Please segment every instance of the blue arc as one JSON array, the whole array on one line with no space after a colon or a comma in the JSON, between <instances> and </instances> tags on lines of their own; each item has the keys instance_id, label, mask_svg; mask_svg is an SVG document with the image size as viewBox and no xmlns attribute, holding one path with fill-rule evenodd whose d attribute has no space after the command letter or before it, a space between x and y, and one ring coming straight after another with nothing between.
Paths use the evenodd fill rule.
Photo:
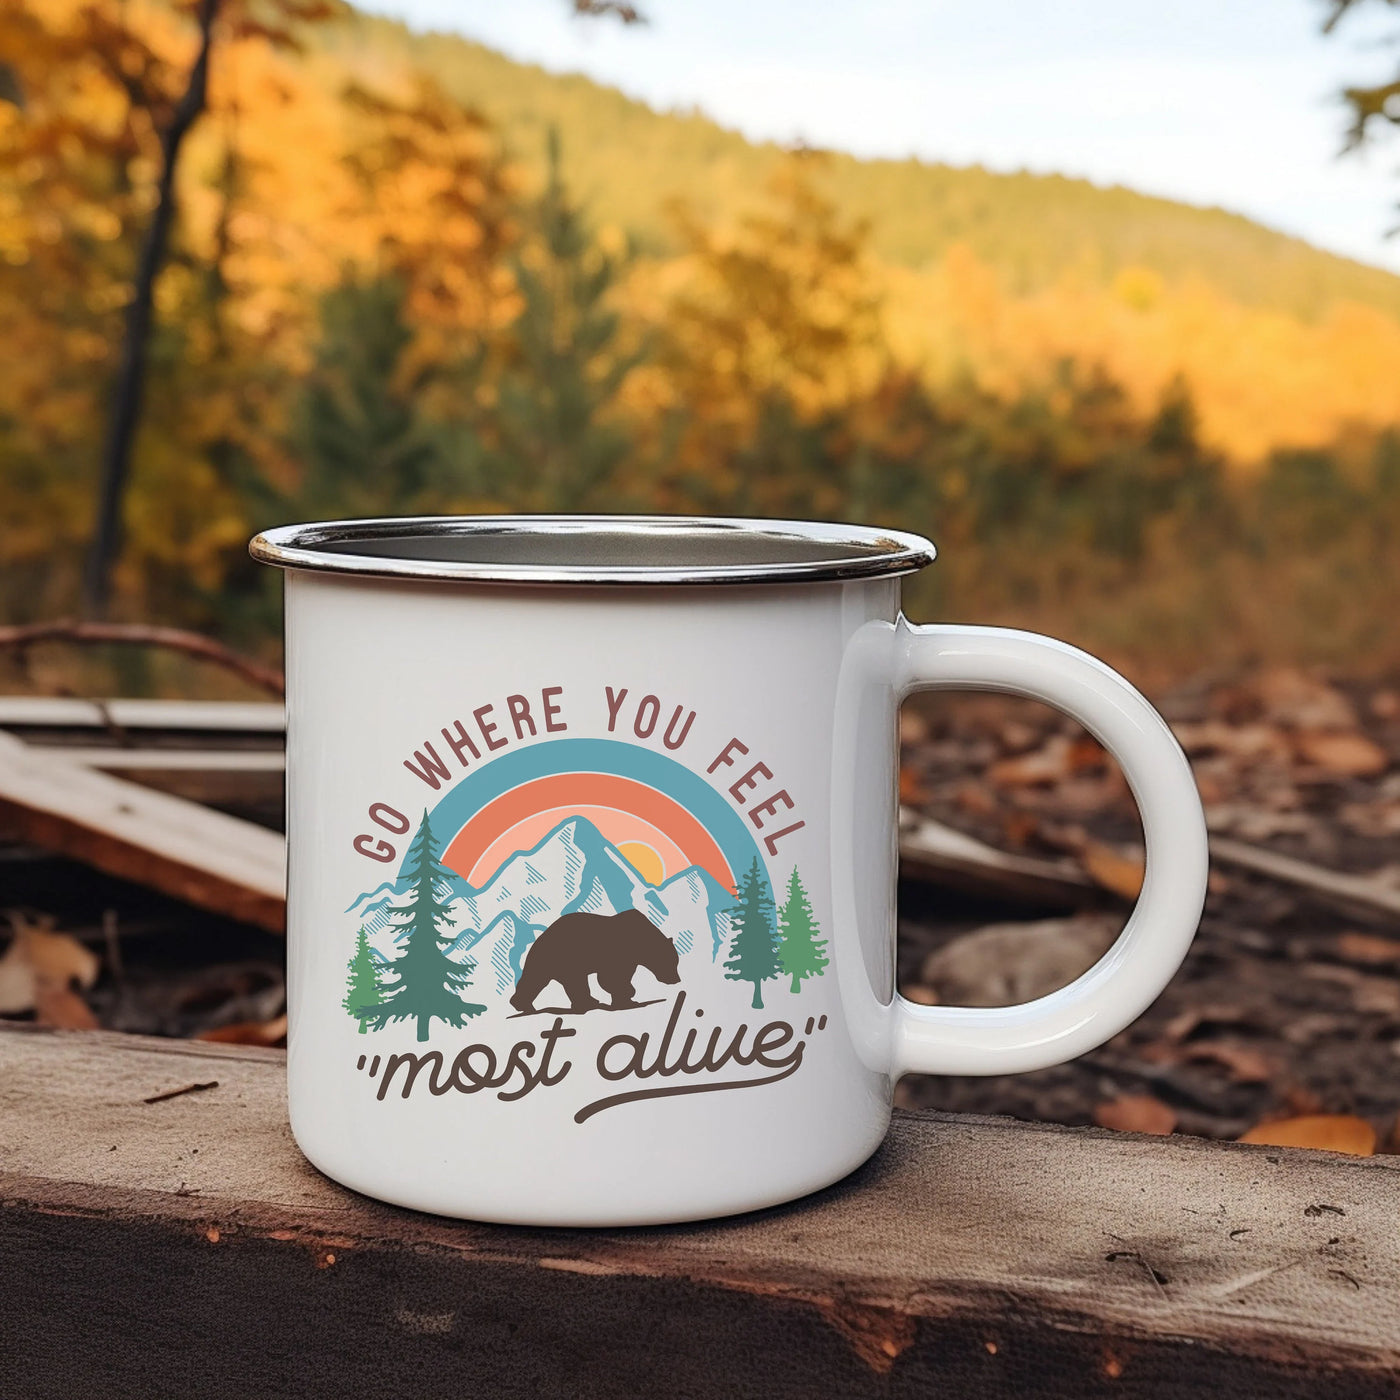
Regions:
<instances>
[{"instance_id":1,"label":"blue arc","mask_svg":"<svg viewBox=\"0 0 1400 1400\"><path fill-rule=\"evenodd\" d=\"M656 752L616 740L578 738L554 740L513 751L468 774L431 809L432 827L444 849L472 816L493 799L536 778L562 773L603 773L634 779L661 791L687 809L711 834L738 882L756 859L767 877L767 867L744 820L713 787L678 761Z\"/></svg>"}]
</instances>

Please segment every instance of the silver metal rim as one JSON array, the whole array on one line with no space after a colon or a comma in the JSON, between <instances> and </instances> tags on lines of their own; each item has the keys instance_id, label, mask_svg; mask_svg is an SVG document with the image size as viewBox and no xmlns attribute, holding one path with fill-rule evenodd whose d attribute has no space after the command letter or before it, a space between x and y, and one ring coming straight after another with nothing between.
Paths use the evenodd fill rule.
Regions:
<instances>
[{"instance_id":1,"label":"silver metal rim","mask_svg":"<svg viewBox=\"0 0 1400 1400\"><path fill-rule=\"evenodd\" d=\"M249 552L257 560L281 568L359 576L496 584L600 586L754 584L832 582L894 576L913 572L932 562L937 551L931 541L914 534L856 525L766 519L620 515L500 515L383 518L299 524L269 529L252 539ZM569 536L674 539L678 562L674 565L573 563L512 563L499 561L441 560L344 552L336 546L373 544L376 540L486 537L532 539L551 535L562 542ZM685 542L727 534L771 541L774 558L733 564L685 562ZM831 546L830 557L782 558L784 546Z\"/></svg>"}]
</instances>

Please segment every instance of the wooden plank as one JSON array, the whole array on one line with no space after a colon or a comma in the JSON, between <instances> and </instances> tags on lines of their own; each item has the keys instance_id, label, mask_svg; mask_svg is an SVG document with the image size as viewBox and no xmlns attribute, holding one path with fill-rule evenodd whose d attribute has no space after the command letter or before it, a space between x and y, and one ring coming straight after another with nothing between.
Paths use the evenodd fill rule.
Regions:
<instances>
[{"instance_id":1,"label":"wooden plank","mask_svg":"<svg viewBox=\"0 0 1400 1400\"><path fill-rule=\"evenodd\" d=\"M1211 856L1218 863L1246 870L1305 890L1356 915L1392 921L1400 915L1400 886L1374 875L1357 875L1327 869L1318 865L1227 837L1213 836L1210 841Z\"/></svg>"},{"instance_id":2,"label":"wooden plank","mask_svg":"<svg viewBox=\"0 0 1400 1400\"><path fill-rule=\"evenodd\" d=\"M84 862L106 872L140 883L195 905L280 933L285 925L285 844L278 834L192 802L67 762L0 732L0 832Z\"/></svg>"},{"instance_id":3,"label":"wooden plank","mask_svg":"<svg viewBox=\"0 0 1400 1400\"><path fill-rule=\"evenodd\" d=\"M149 730L278 734L285 731L285 709L280 703L258 703L127 699L94 700L63 697L0 696L0 729L67 728Z\"/></svg>"},{"instance_id":4,"label":"wooden plank","mask_svg":"<svg viewBox=\"0 0 1400 1400\"><path fill-rule=\"evenodd\" d=\"M1003 852L958 830L906 808L900 808L900 856L902 876L992 897L1014 899L1047 907L1070 909L1103 901L1103 894L1077 864L1068 861L1042 859Z\"/></svg>"},{"instance_id":5,"label":"wooden plank","mask_svg":"<svg viewBox=\"0 0 1400 1400\"><path fill-rule=\"evenodd\" d=\"M620 1232L507 1229L445 1220L383 1206L337 1187L304 1163L287 1134L281 1053L119 1037L9 1030L0 1044L0 1276L12 1281L0 1316L7 1396L379 1397L733 1396L1302 1397L1393 1396L1400 1376L1400 1172L1394 1159L1346 1160L1328 1155L923 1114L897 1114L887 1146L849 1180L804 1202L727 1222ZM147 1104L168 1089L214 1081L218 1087Z\"/></svg>"},{"instance_id":6,"label":"wooden plank","mask_svg":"<svg viewBox=\"0 0 1400 1400\"><path fill-rule=\"evenodd\" d=\"M133 773L137 772L166 773L171 772L284 774L286 765L284 750L233 749L222 750L178 748L60 747L53 748L40 744L30 744L31 748L40 750L56 761L109 772Z\"/></svg>"},{"instance_id":7,"label":"wooden plank","mask_svg":"<svg viewBox=\"0 0 1400 1400\"><path fill-rule=\"evenodd\" d=\"M284 749L127 748L66 745L59 747L33 743L56 760L99 770L199 804L216 807L263 825L279 825L283 816L286 762Z\"/></svg>"}]
</instances>

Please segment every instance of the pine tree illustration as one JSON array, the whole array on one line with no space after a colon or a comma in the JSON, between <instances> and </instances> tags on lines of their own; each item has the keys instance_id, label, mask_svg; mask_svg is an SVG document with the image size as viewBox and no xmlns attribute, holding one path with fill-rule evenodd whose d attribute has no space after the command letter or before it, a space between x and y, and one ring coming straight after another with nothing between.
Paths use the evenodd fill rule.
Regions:
<instances>
[{"instance_id":1,"label":"pine tree illustration","mask_svg":"<svg viewBox=\"0 0 1400 1400\"><path fill-rule=\"evenodd\" d=\"M790 878L786 901L779 915L779 929L780 939L778 957L781 971L792 979L790 991L799 993L801 980L813 976L821 976L828 963L825 953L826 941L819 937L820 929L806 891L795 867Z\"/></svg>"},{"instance_id":2,"label":"pine tree illustration","mask_svg":"<svg viewBox=\"0 0 1400 1400\"><path fill-rule=\"evenodd\" d=\"M443 950L452 936L441 931L454 923L447 911L448 900L439 897L438 890L451 876L439 861L426 810L408 854L410 886L403 903L393 910L399 924L395 939L402 949L385 971L379 1004L358 1013L364 1022L379 1028L391 1021L416 1019L418 1041L426 1041L430 1020L437 1019L458 1027L486 1009L483 1005L465 1002L460 991L468 986L475 963L450 961Z\"/></svg>"},{"instance_id":3,"label":"pine tree illustration","mask_svg":"<svg viewBox=\"0 0 1400 1400\"><path fill-rule=\"evenodd\" d=\"M348 965L349 980L345 997L342 1003L343 1008L359 1020L359 1031L362 1035L370 1028L362 1013L378 1006L380 1001L379 967L363 925L359 929L355 952Z\"/></svg>"},{"instance_id":4,"label":"pine tree illustration","mask_svg":"<svg viewBox=\"0 0 1400 1400\"><path fill-rule=\"evenodd\" d=\"M762 1010L761 983L778 976L777 936L774 921L774 904L768 884L756 857L740 884L737 906L730 913L732 933L729 955L724 965L726 979L752 982L754 988L752 1008Z\"/></svg>"}]
</instances>

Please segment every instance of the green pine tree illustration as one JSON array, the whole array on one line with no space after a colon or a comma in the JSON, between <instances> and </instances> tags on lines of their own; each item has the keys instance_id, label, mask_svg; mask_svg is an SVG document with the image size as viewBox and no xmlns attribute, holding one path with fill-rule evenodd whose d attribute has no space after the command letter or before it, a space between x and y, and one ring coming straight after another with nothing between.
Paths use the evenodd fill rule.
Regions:
<instances>
[{"instance_id":1,"label":"green pine tree illustration","mask_svg":"<svg viewBox=\"0 0 1400 1400\"><path fill-rule=\"evenodd\" d=\"M809 898L795 867L790 879L786 901L779 915L779 964L783 974L791 977L791 992L799 993L801 980L813 976L821 976L828 962L825 952L826 941L820 937L820 928L814 914Z\"/></svg>"},{"instance_id":2,"label":"green pine tree illustration","mask_svg":"<svg viewBox=\"0 0 1400 1400\"><path fill-rule=\"evenodd\" d=\"M761 983L779 975L777 936L774 919L774 904L768 883L756 858L740 883L737 906L730 913L732 932L729 955L724 964L726 979L752 982L754 988L752 1008L762 1009Z\"/></svg>"},{"instance_id":3,"label":"green pine tree illustration","mask_svg":"<svg viewBox=\"0 0 1400 1400\"><path fill-rule=\"evenodd\" d=\"M402 949L385 971L379 1003L358 1013L364 1022L379 1028L391 1021L417 1020L417 1040L426 1041L430 1020L437 1019L456 1027L485 1010L485 1006L466 1002L460 994L469 984L474 962L455 963L444 953L452 934L443 932L454 923L438 890L450 880L450 872L440 864L426 811L408 853L408 872L411 883L402 903L393 910L399 926L395 937Z\"/></svg>"},{"instance_id":4,"label":"green pine tree illustration","mask_svg":"<svg viewBox=\"0 0 1400 1400\"><path fill-rule=\"evenodd\" d=\"M368 1024L361 1014L380 1005L380 987L377 962L364 927L360 926L355 951L348 965L349 980L345 997L342 1003L343 1008L359 1020L359 1032L363 1035L368 1029Z\"/></svg>"}]
</instances>

